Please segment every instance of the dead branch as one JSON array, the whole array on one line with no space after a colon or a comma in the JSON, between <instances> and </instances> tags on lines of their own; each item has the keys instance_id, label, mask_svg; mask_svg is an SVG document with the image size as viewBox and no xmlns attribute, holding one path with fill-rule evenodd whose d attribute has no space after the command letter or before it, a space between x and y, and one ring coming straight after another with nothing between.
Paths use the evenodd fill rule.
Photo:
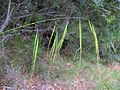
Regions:
<instances>
[{"instance_id":1,"label":"dead branch","mask_svg":"<svg viewBox=\"0 0 120 90\"><path fill-rule=\"evenodd\" d=\"M7 26L10 20L13 10L12 8L11 10L11 0L9 0L8 9L6 18L3 24L1 25L0 32L4 31L4 30Z\"/></svg>"}]
</instances>

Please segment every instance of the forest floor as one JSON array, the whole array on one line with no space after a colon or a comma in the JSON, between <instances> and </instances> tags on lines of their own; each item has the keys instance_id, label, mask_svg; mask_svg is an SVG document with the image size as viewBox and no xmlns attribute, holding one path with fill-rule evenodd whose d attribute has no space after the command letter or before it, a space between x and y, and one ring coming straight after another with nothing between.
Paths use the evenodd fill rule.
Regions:
<instances>
[{"instance_id":1,"label":"forest floor","mask_svg":"<svg viewBox=\"0 0 120 90\"><path fill-rule=\"evenodd\" d=\"M85 59L82 60L82 67L79 60L73 61L73 57L59 55L57 60L56 60L54 65L48 66L49 61L48 63L46 60L46 56L44 56L44 53L46 52L41 52L41 51L45 50L41 47L38 53L38 59L36 63L36 67L35 72L36 72L32 77L28 74L27 70L30 70L32 63L32 54L29 52L32 52L32 41L24 40L23 38L19 37L11 39L7 44L6 42L5 47L3 52L1 49L0 53L1 57L0 60L2 60L0 63L0 68L3 68L0 73L0 90L120 90L120 63L119 63L115 61L106 65L105 65L101 63L97 64L93 62L89 62L92 60L93 61L96 59L92 57L90 61ZM2 75L3 72L3 77Z\"/></svg>"},{"instance_id":2,"label":"forest floor","mask_svg":"<svg viewBox=\"0 0 120 90\"><path fill-rule=\"evenodd\" d=\"M99 65L99 69L97 65L88 63L89 62L85 62L86 65L80 68L79 66L75 66L69 67L71 63L66 63L66 68L61 72L54 73L54 74L58 74L60 75L59 78L50 78L44 77L45 79L43 80L39 74L35 74L35 75L31 77L27 74L24 74L23 72L14 69L9 66L7 66L7 72L3 79L1 79L0 88L0 90L120 90L120 65L118 64L114 65L102 66L104 65Z\"/></svg>"}]
</instances>

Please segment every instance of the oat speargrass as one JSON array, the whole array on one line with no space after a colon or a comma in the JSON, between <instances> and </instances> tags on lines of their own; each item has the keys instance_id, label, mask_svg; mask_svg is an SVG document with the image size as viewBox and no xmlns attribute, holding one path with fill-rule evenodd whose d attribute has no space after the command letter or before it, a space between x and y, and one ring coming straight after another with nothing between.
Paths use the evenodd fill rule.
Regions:
<instances>
[{"instance_id":1,"label":"oat speargrass","mask_svg":"<svg viewBox=\"0 0 120 90\"><path fill-rule=\"evenodd\" d=\"M63 44L65 37L67 33L67 29L68 27L69 21L67 21L63 34L60 40L57 44L55 48L55 50L52 60L53 58L53 64L55 62L56 56L57 54L60 50ZM57 39L56 41L58 41ZM56 36L56 38L57 38L57 37Z\"/></svg>"},{"instance_id":2,"label":"oat speargrass","mask_svg":"<svg viewBox=\"0 0 120 90\"><path fill-rule=\"evenodd\" d=\"M51 49L50 53L51 59L55 56L54 55L57 51L56 46L57 48L58 40L58 32L56 30L56 35Z\"/></svg>"},{"instance_id":3,"label":"oat speargrass","mask_svg":"<svg viewBox=\"0 0 120 90\"><path fill-rule=\"evenodd\" d=\"M82 29L81 24L81 20L79 18L79 38L80 50L80 64L82 64Z\"/></svg>"},{"instance_id":4,"label":"oat speargrass","mask_svg":"<svg viewBox=\"0 0 120 90\"><path fill-rule=\"evenodd\" d=\"M55 24L54 27L55 28L53 28L51 36L48 44L48 48L49 48L51 41L53 38L55 32L56 26Z\"/></svg>"},{"instance_id":5,"label":"oat speargrass","mask_svg":"<svg viewBox=\"0 0 120 90\"><path fill-rule=\"evenodd\" d=\"M34 42L33 55L33 59L31 71L31 77L33 75L35 68L37 57L39 44L39 40L38 31L35 36Z\"/></svg>"},{"instance_id":6,"label":"oat speargrass","mask_svg":"<svg viewBox=\"0 0 120 90\"><path fill-rule=\"evenodd\" d=\"M95 31L94 25L88 20L89 26L90 26L90 30L94 37L95 48L96 50L97 62L98 62L100 58L99 53L99 46L98 42L97 35Z\"/></svg>"}]
</instances>

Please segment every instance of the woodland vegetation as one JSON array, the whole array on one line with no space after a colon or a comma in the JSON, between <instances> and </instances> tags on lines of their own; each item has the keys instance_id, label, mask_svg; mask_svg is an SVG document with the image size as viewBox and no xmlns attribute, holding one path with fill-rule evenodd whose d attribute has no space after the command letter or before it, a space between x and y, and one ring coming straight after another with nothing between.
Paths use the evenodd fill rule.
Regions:
<instances>
[{"instance_id":1,"label":"woodland vegetation","mask_svg":"<svg viewBox=\"0 0 120 90\"><path fill-rule=\"evenodd\" d=\"M120 0L0 0L0 90L120 90L120 28Z\"/></svg>"}]
</instances>

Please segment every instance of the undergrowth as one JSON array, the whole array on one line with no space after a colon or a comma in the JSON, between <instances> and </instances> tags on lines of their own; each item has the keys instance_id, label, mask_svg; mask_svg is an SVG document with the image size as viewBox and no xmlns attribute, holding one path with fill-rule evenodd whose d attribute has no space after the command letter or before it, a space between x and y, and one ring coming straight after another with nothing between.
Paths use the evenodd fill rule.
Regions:
<instances>
[{"instance_id":1,"label":"undergrowth","mask_svg":"<svg viewBox=\"0 0 120 90\"><path fill-rule=\"evenodd\" d=\"M46 81L47 80L60 80L68 84L72 83L72 81L76 78L81 80L86 86L86 88L91 88L91 90L107 90L105 89L111 90L118 89L119 90L120 88L118 83L120 78L119 76L119 72L115 71L113 68L112 64L108 63L108 65L103 64L102 59L100 59L99 52L99 45L95 27L94 26L88 19L88 25L90 28L90 33L93 37L92 38L94 41L94 47L95 53L91 53L89 52L85 54L85 52L83 52L83 39L82 35L84 31L82 29L81 23L80 19L78 23L79 41L79 48L75 49L77 50L70 50L73 48L66 46L66 49L62 48L63 45L69 29L69 23L67 20L66 22L63 33L60 37L57 30L56 22L54 27L53 28L52 33L50 39L48 43L48 47L45 47L43 43L41 42L43 38L39 37L39 33L38 31L34 34L26 37L22 36L21 34L11 38L8 42L5 43L5 49L4 51L6 52L7 62L10 63L11 68L12 67L16 69L14 70L20 70L24 75L28 75L31 78L36 75L40 75L42 80ZM51 43L53 43L51 47L50 46ZM9 65L8 63L4 65ZM51 40L54 38L54 41ZM106 61L103 62L106 63Z\"/></svg>"}]
</instances>

